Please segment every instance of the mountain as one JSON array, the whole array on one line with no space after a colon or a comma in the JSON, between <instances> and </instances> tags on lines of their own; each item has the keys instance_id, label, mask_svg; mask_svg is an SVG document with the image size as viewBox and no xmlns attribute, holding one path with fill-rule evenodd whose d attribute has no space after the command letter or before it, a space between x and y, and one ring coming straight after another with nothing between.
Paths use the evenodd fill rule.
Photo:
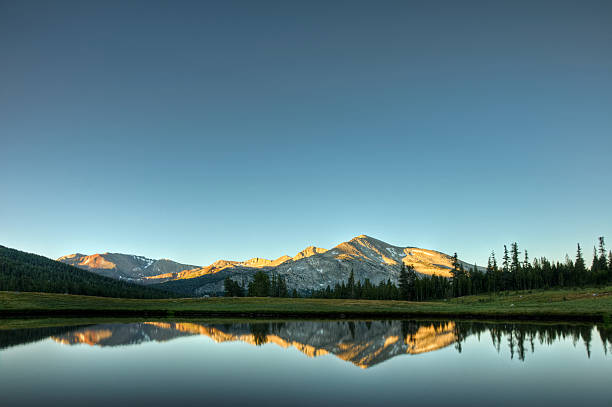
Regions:
<instances>
[{"instance_id":1,"label":"mountain","mask_svg":"<svg viewBox=\"0 0 612 407\"><path fill-rule=\"evenodd\" d=\"M60 257L59 261L76 266L101 275L123 279L153 286L187 295L202 295L223 293L224 288L224 278L229 277L245 286L259 269L285 278L288 288L304 293L347 281L352 270L357 281L368 279L375 284L390 279L397 283L401 265L412 265L418 273L424 276L436 275L451 278L452 257L438 251L413 247L395 246L363 234L345 242L341 243L329 250L310 246L293 256L284 255L274 260L256 257L245 261L219 260L205 267L201 267L179 263L169 260L154 260L139 256L114 253L107 253L90 255L76 254ZM473 265L460 261L468 270Z\"/></svg>"},{"instance_id":2,"label":"mountain","mask_svg":"<svg viewBox=\"0 0 612 407\"><path fill-rule=\"evenodd\" d=\"M184 270L197 268L197 266L178 263L167 259L154 260L141 256L107 252L107 253L87 255L77 253L59 257L58 261L101 275L114 278L140 280L146 277L167 274L177 273Z\"/></svg>"},{"instance_id":3,"label":"mountain","mask_svg":"<svg viewBox=\"0 0 612 407\"><path fill-rule=\"evenodd\" d=\"M174 297L175 294L114 279L101 276L61 262L49 259L45 257L0 246L0 291L26 291L60 293L129 298L161 298Z\"/></svg>"},{"instance_id":4,"label":"mountain","mask_svg":"<svg viewBox=\"0 0 612 407\"><path fill-rule=\"evenodd\" d=\"M276 260L273 265L260 262L259 269L284 277L290 290L295 289L303 293L339 283L346 282L352 270L357 281L368 279L375 284L388 279L397 282L402 264L413 266L418 273L424 276L436 275L451 278L452 257L437 251L412 247L395 246L365 235L360 235L329 250L310 247L291 258L285 256L283 261ZM206 267L182 272L174 276L156 276L148 278L149 281L157 281L164 282L159 286L166 289L192 295L203 295L223 292L225 278L229 277L244 285L250 281L257 269L248 262L236 262L220 261ZM467 270L473 265L459 261Z\"/></svg>"}]
</instances>

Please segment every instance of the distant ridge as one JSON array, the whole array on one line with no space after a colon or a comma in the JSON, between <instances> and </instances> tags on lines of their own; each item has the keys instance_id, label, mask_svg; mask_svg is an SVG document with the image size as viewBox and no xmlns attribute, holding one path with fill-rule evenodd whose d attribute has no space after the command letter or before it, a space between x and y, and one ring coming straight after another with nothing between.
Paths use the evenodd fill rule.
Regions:
<instances>
[{"instance_id":1,"label":"distant ridge","mask_svg":"<svg viewBox=\"0 0 612 407\"><path fill-rule=\"evenodd\" d=\"M154 260L141 256L117 253L107 253L87 255L78 253L62 256L56 260L86 270L91 271L97 274L113 278L132 280L140 280L146 277L170 273L176 273L182 270L196 268L197 266L178 263L167 259Z\"/></svg>"}]
</instances>

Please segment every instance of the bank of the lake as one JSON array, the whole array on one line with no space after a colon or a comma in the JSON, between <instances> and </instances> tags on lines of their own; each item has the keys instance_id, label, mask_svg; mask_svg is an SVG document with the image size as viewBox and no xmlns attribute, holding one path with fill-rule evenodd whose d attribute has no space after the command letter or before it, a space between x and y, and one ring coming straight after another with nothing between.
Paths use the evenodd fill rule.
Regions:
<instances>
[{"instance_id":1,"label":"bank of the lake","mask_svg":"<svg viewBox=\"0 0 612 407\"><path fill-rule=\"evenodd\" d=\"M612 286L600 288L589 288L573 290L538 290L490 295L469 296L434 302L378 301L373 300L281 298L196 298L151 300L111 298L60 294L21 292L0 292L0 316L143 316L226 317L299 318L310 317L333 318L407 318L412 317L513 319L526 320L554 320L597 321L608 320L612 315Z\"/></svg>"}]
</instances>

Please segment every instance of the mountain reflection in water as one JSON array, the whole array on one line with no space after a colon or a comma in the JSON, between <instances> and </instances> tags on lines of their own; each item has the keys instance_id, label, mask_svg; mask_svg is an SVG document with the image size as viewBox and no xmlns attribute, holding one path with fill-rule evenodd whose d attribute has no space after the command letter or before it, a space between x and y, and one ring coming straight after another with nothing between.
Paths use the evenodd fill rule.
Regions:
<instances>
[{"instance_id":1,"label":"mountain reflection in water","mask_svg":"<svg viewBox=\"0 0 612 407\"><path fill-rule=\"evenodd\" d=\"M402 354L418 354L438 350L454 344L457 351L461 353L463 340L473 335L480 336L488 331L492 345L499 351L503 343L509 348L511 358L525 359L526 353L533 352L535 343L551 344L560 339L570 337L575 343L583 342L586 353L590 358L590 345L592 338L593 326L564 324L544 325L509 323L454 322L449 321L381 321L297 321L253 323L151 322L101 324L91 326L68 329L63 333L50 336L57 342L68 345L85 344L106 347L135 344L153 341L162 342L185 336L202 335L210 338L218 343L237 341L259 346L270 343L286 348L292 347L310 357L330 354L362 368L368 368ZM599 326L598 330L605 349L612 343L612 330Z\"/></svg>"},{"instance_id":2,"label":"mountain reflection in water","mask_svg":"<svg viewBox=\"0 0 612 407\"><path fill-rule=\"evenodd\" d=\"M379 321L317 322L303 321L299 322L213 324L206 324L187 322L149 322L125 324L107 324L79 329L63 335L53 336L55 341L65 344L84 344L103 346L113 346L139 343L149 341L165 341L178 337L189 335L201 335L209 337L217 343L239 341L258 346L268 343L272 343L284 348L293 347L310 357L332 354L344 360L364 368L380 363L400 354L415 354L437 350L453 343L458 339L455 322L420 323L404 321Z\"/></svg>"}]
</instances>

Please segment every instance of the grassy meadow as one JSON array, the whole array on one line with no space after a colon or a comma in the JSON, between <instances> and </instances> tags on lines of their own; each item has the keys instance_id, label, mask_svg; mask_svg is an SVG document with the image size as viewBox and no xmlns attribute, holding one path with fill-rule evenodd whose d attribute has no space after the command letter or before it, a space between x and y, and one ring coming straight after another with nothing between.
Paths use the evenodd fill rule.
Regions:
<instances>
[{"instance_id":1,"label":"grassy meadow","mask_svg":"<svg viewBox=\"0 0 612 407\"><path fill-rule=\"evenodd\" d=\"M472 318L560 320L608 321L612 314L612 286L600 288L519 291L493 295L480 295L455 298L444 301L420 302L367 300L248 297L242 298L133 299L128 299L30 292L0 292L0 316L80 316L84 317L125 316L191 316L214 317L218 316L247 317L320 317L339 318L362 317L374 318L409 317L449 317Z\"/></svg>"}]
</instances>

